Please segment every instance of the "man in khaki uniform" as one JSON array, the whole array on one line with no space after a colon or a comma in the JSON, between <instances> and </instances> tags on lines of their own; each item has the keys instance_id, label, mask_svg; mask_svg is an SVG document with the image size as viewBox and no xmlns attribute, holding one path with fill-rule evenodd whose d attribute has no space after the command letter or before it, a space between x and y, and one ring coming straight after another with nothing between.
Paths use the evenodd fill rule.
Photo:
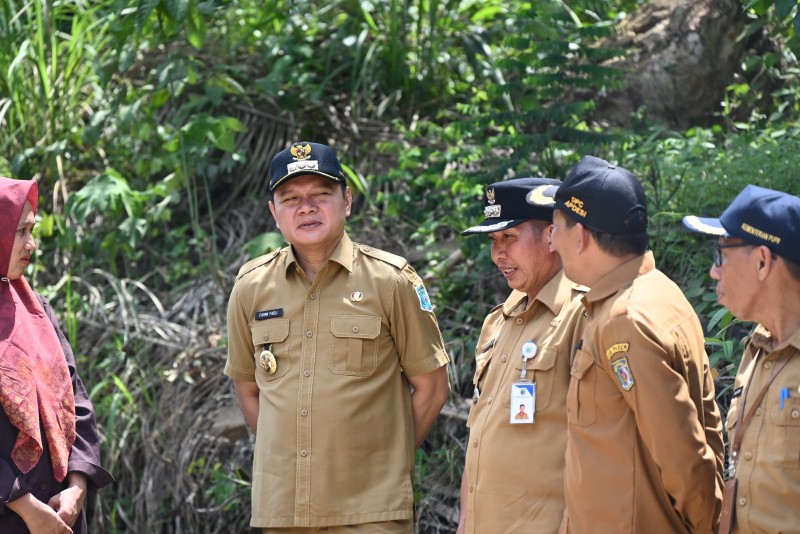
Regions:
<instances>
[{"instance_id":1,"label":"man in khaki uniform","mask_svg":"<svg viewBox=\"0 0 800 534\"><path fill-rule=\"evenodd\" d=\"M476 349L475 395L467 424L470 431L462 482L459 533L553 533L558 529L564 510L564 453L566 446L566 395L569 383L571 356L578 338L577 325L583 312L580 299L586 289L574 284L564 276L558 255L549 251L553 205L538 207L526 203L526 196L560 181L543 178L527 178L495 183L486 188L485 221L465 231L464 235L489 234L492 259L513 291L504 303L494 308L485 320ZM534 385L532 399L515 395L520 386Z\"/></svg>"},{"instance_id":2,"label":"man in khaki uniform","mask_svg":"<svg viewBox=\"0 0 800 534\"><path fill-rule=\"evenodd\" d=\"M447 357L424 283L405 259L350 240L344 228L353 201L334 150L324 145L302 141L277 154L272 161L269 208L289 246L246 263L239 271L228 306L229 350L225 373L233 379L237 401L256 437L252 495L252 526L265 528L265 532L326 532L413 533L413 488L414 452L426 436L448 396Z\"/></svg>"},{"instance_id":3,"label":"man in khaki uniform","mask_svg":"<svg viewBox=\"0 0 800 534\"><path fill-rule=\"evenodd\" d=\"M657 533L715 532L721 507L723 446L720 420L700 322L679 288L657 269L648 246L646 201L641 184L632 174L601 159L587 156L571 169L561 186L543 192L545 198L556 202L552 244L561 257L567 277L592 288L583 299L588 315L579 349L575 355L568 397L568 440L565 477L566 509L562 532Z\"/></svg>"},{"instance_id":4,"label":"man in khaki uniform","mask_svg":"<svg viewBox=\"0 0 800 534\"><path fill-rule=\"evenodd\" d=\"M759 323L747 340L735 384L732 403L726 419L730 447L726 489L723 518L732 518L732 531L738 533L800 533L800 197L748 184L718 219L707 219L691 216L684 218L684 223L692 230L719 237L710 276L717 281L717 299L739 319Z\"/></svg>"}]
</instances>

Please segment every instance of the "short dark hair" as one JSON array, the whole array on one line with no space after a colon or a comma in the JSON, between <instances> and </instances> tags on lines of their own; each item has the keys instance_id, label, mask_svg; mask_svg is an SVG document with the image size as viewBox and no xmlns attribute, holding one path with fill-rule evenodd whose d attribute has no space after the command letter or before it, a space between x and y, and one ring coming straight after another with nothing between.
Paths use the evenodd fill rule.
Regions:
<instances>
[{"instance_id":1,"label":"short dark hair","mask_svg":"<svg viewBox=\"0 0 800 534\"><path fill-rule=\"evenodd\" d=\"M782 257L786 265L787 269L792 277L796 282L800 282L800 264L797 263Z\"/></svg>"},{"instance_id":2,"label":"short dark hair","mask_svg":"<svg viewBox=\"0 0 800 534\"><path fill-rule=\"evenodd\" d=\"M540 237L545 230L548 226L552 225L552 222L539 219L529 219L524 222L530 222L534 223L532 226L534 234L537 238Z\"/></svg>"},{"instance_id":3,"label":"short dark hair","mask_svg":"<svg viewBox=\"0 0 800 534\"><path fill-rule=\"evenodd\" d=\"M642 255L647 251L649 243L649 236L647 232L624 235L598 231L585 226L584 227L592 236L601 250L615 257L622 257L632 254ZM557 208L563 213L567 228L574 227L578 222L562 209Z\"/></svg>"}]
</instances>

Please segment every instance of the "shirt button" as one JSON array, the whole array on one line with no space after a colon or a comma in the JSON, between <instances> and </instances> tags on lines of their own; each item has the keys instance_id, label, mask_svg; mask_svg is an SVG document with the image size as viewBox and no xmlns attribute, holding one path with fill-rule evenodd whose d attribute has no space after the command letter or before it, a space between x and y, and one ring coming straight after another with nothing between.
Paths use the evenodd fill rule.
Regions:
<instances>
[{"instance_id":1,"label":"shirt button","mask_svg":"<svg viewBox=\"0 0 800 534\"><path fill-rule=\"evenodd\" d=\"M751 452L747 451L744 456L746 460L751 460L753 456Z\"/></svg>"},{"instance_id":2,"label":"shirt button","mask_svg":"<svg viewBox=\"0 0 800 534\"><path fill-rule=\"evenodd\" d=\"M479 443L477 439L476 441L474 441L473 445L475 446L473 447L478 447Z\"/></svg>"},{"instance_id":3,"label":"shirt button","mask_svg":"<svg viewBox=\"0 0 800 534\"><path fill-rule=\"evenodd\" d=\"M354 325L352 328L352 330L354 333L358 333L359 331L359 327L358 325Z\"/></svg>"},{"instance_id":4,"label":"shirt button","mask_svg":"<svg viewBox=\"0 0 800 534\"><path fill-rule=\"evenodd\" d=\"M306 416L308 415L308 411L306 409L302 409L300 413L301 413L301 415L305 417Z\"/></svg>"},{"instance_id":5,"label":"shirt button","mask_svg":"<svg viewBox=\"0 0 800 534\"><path fill-rule=\"evenodd\" d=\"M757 415L761 415L762 411L762 408L760 407L758 407L755 413Z\"/></svg>"},{"instance_id":6,"label":"shirt button","mask_svg":"<svg viewBox=\"0 0 800 534\"><path fill-rule=\"evenodd\" d=\"M791 415L792 419L796 419L800 418L800 411L795 409L796 410L792 410Z\"/></svg>"},{"instance_id":7,"label":"shirt button","mask_svg":"<svg viewBox=\"0 0 800 534\"><path fill-rule=\"evenodd\" d=\"M308 456L308 452L305 450L301 450L300 453L301 456L304 457Z\"/></svg>"},{"instance_id":8,"label":"shirt button","mask_svg":"<svg viewBox=\"0 0 800 534\"><path fill-rule=\"evenodd\" d=\"M743 497L742 497L738 499L738 505L742 507L746 506L747 504L747 499Z\"/></svg>"},{"instance_id":9,"label":"shirt button","mask_svg":"<svg viewBox=\"0 0 800 534\"><path fill-rule=\"evenodd\" d=\"M312 293L309 295L309 299L311 300L315 300L316 296L314 293Z\"/></svg>"},{"instance_id":10,"label":"shirt button","mask_svg":"<svg viewBox=\"0 0 800 534\"><path fill-rule=\"evenodd\" d=\"M39 489L43 491L47 489L47 484L45 483L43 483L39 485Z\"/></svg>"},{"instance_id":11,"label":"shirt button","mask_svg":"<svg viewBox=\"0 0 800 534\"><path fill-rule=\"evenodd\" d=\"M492 403L493 399L494 398L490 396L487 401L490 405Z\"/></svg>"},{"instance_id":12,"label":"shirt button","mask_svg":"<svg viewBox=\"0 0 800 534\"><path fill-rule=\"evenodd\" d=\"M311 338L313 334L312 330L308 330L306 333L306 337Z\"/></svg>"},{"instance_id":13,"label":"shirt button","mask_svg":"<svg viewBox=\"0 0 800 534\"><path fill-rule=\"evenodd\" d=\"M309 377L311 374L312 373L308 370L305 370L303 373L303 374L305 377Z\"/></svg>"},{"instance_id":14,"label":"shirt button","mask_svg":"<svg viewBox=\"0 0 800 534\"><path fill-rule=\"evenodd\" d=\"M502 362L506 362L507 361L507 357L506 355L502 355L501 360Z\"/></svg>"},{"instance_id":15,"label":"shirt button","mask_svg":"<svg viewBox=\"0 0 800 534\"><path fill-rule=\"evenodd\" d=\"M474 486L472 486L469 488L469 492L472 493L474 492Z\"/></svg>"},{"instance_id":16,"label":"shirt button","mask_svg":"<svg viewBox=\"0 0 800 534\"><path fill-rule=\"evenodd\" d=\"M767 361L769 362L765 362L764 367L766 369L770 369L772 366L772 362L771 362Z\"/></svg>"},{"instance_id":17,"label":"shirt button","mask_svg":"<svg viewBox=\"0 0 800 534\"><path fill-rule=\"evenodd\" d=\"M269 333L265 334L263 338L265 342L266 341L269 339L270 335L268 334Z\"/></svg>"},{"instance_id":18,"label":"shirt button","mask_svg":"<svg viewBox=\"0 0 800 534\"><path fill-rule=\"evenodd\" d=\"M524 320L521 318L517 318L515 322L519 325L523 324Z\"/></svg>"}]
</instances>

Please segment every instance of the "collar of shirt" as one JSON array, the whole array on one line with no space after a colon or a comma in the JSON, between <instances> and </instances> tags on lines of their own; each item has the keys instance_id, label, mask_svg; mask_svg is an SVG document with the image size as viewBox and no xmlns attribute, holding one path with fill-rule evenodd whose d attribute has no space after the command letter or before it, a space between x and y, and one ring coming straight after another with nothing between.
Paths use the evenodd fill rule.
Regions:
<instances>
[{"instance_id":1,"label":"collar of shirt","mask_svg":"<svg viewBox=\"0 0 800 534\"><path fill-rule=\"evenodd\" d=\"M570 280L566 278L562 271L560 271L547 282L543 288L539 291L534 300L540 302L549 308L553 315L558 315L564 303L569 297L571 290L574 285ZM535 304L524 311L524 304L527 299L526 294L515 289L508 297L503 305L503 313L506 318L510 316L530 312L536 308Z\"/></svg>"},{"instance_id":2,"label":"collar of shirt","mask_svg":"<svg viewBox=\"0 0 800 534\"><path fill-rule=\"evenodd\" d=\"M613 295L622 289L626 284L630 284L633 280L655 269L655 263L652 251L648 251L644 254L636 257L620 265L607 274L596 283L588 292L584 298L584 305L591 314L591 309L594 304Z\"/></svg>"},{"instance_id":3,"label":"collar of shirt","mask_svg":"<svg viewBox=\"0 0 800 534\"><path fill-rule=\"evenodd\" d=\"M334 261L352 273L353 267L355 247L353 243L345 231L342 238L330 257L328 261ZM287 253L285 259L284 270L288 273L288 268L296 264L299 269L296 257L291 246L286 247Z\"/></svg>"},{"instance_id":4,"label":"collar of shirt","mask_svg":"<svg viewBox=\"0 0 800 534\"><path fill-rule=\"evenodd\" d=\"M760 349L762 354L768 354L774 351L778 352L792 345L796 349L800 350L800 328L791 335L778 347L772 348L773 339L771 334L764 326L759 324L752 333L749 341L756 350Z\"/></svg>"}]
</instances>

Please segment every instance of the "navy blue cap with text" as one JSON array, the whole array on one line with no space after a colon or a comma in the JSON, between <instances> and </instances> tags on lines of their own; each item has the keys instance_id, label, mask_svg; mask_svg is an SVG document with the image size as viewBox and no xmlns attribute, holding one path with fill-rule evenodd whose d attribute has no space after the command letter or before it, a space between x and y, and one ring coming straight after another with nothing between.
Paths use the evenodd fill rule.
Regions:
<instances>
[{"instance_id":1,"label":"navy blue cap with text","mask_svg":"<svg viewBox=\"0 0 800 534\"><path fill-rule=\"evenodd\" d=\"M548 201L555 201L556 207L562 210L574 220L593 230L618 235L632 235L647 232L648 218L645 195L641 184L635 176L625 169L593 156L584 156L577 164L572 167L561 185L544 190L540 196L528 198L528 202L538 205Z\"/></svg>"},{"instance_id":2,"label":"navy blue cap with text","mask_svg":"<svg viewBox=\"0 0 800 534\"><path fill-rule=\"evenodd\" d=\"M684 225L691 230L708 235L723 237L735 237L756 246L766 246L776 254L800 265L800 197L753 185L747 185L724 211L719 218L705 218L694 216L687 216L683 218Z\"/></svg>"},{"instance_id":3,"label":"navy blue cap with text","mask_svg":"<svg viewBox=\"0 0 800 534\"><path fill-rule=\"evenodd\" d=\"M269 191L271 195L276 188L294 177L306 175L319 175L346 185L346 180L336 153L331 147L318 143L301 141L293 144L288 148L278 153L271 162Z\"/></svg>"},{"instance_id":4,"label":"navy blue cap with text","mask_svg":"<svg viewBox=\"0 0 800 534\"><path fill-rule=\"evenodd\" d=\"M515 226L527 220L542 220L551 222L555 204L551 198L549 204L533 205L526 202L526 198L531 195L536 195L546 188L556 186L562 182L551 178L520 178L489 184L484 191L484 221L463 231L461 235L470 235L480 233L491 233Z\"/></svg>"}]
</instances>

